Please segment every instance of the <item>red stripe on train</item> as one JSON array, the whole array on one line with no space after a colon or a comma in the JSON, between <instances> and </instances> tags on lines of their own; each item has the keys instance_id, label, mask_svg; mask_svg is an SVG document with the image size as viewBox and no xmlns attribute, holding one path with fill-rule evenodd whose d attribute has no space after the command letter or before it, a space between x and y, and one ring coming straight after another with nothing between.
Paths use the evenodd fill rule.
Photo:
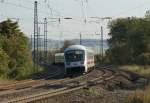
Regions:
<instances>
[{"instance_id":1,"label":"red stripe on train","mask_svg":"<svg viewBox=\"0 0 150 103\"><path fill-rule=\"evenodd\" d=\"M93 64L95 62L93 61L87 61L87 64Z\"/></svg>"}]
</instances>

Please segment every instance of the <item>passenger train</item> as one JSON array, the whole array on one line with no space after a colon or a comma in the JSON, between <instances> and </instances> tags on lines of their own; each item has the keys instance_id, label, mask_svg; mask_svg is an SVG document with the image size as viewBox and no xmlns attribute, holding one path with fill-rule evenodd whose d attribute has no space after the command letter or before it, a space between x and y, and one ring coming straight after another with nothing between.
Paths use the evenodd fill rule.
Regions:
<instances>
[{"instance_id":1,"label":"passenger train","mask_svg":"<svg viewBox=\"0 0 150 103\"><path fill-rule=\"evenodd\" d=\"M60 64L64 64L64 53L56 53L55 56L55 64L60 65Z\"/></svg>"},{"instance_id":2,"label":"passenger train","mask_svg":"<svg viewBox=\"0 0 150 103\"><path fill-rule=\"evenodd\" d=\"M65 49L64 54L64 58L65 70L66 74L70 74L79 72L83 73L87 73L89 71L95 66L94 59L94 53L90 50L84 46L80 45L72 45Z\"/></svg>"}]
</instances>

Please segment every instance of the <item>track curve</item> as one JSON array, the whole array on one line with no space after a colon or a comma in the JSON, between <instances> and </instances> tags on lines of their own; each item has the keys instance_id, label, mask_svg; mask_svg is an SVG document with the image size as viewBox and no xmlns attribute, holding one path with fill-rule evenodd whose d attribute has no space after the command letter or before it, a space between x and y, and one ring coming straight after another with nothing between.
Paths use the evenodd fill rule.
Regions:
<instances>
[{"instance_id":1,"label":"track curve","mask_svg":"<svg viewBox=\"0 0 150 103\"><path fill-rule=\"evenodd\" d=\"M64 86L60 88L53 91L43 92L39 94L37 94L30 96L22 97L14 99L10 101L6 101L9 103L15 103L30 102L39 100L51 97L52 96L58 95L64 93L66 93L72 91L81 89L88 86L95 85L103 82L106 81L110 80L115 77L115 72L111 70L107 69L101 69L101 73L102 73L101 75L93 76L93 77L89 79L86 77L89 77L89 75L85 75L83 78L85 79L78 78L78 79L76 78L72 80L61 81L60 83L51 84L52 85L56 86L54 85L58 84L57 85L59 84ZM79 82L74 82L77 81Z\"/></svg>"}]
</instances>

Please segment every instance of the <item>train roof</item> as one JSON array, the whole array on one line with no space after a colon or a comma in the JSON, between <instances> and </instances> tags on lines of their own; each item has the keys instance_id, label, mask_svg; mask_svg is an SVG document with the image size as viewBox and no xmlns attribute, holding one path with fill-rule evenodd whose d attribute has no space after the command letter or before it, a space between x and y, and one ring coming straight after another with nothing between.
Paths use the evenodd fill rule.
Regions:
<instances>
[{"instance_id":1,"label":"train roof","mask_svg":"<svg viewBox=\"0 0 150 103\"><path fill-rule=\"evenodd\" d=\"M65 51L72 50L82 50L89 51L93 52L91 50L86 47L82 45L73 45L69 46L69 47L65 49Z\"/></svg>"},{"instance_id":2,"label":"train roof","mask_svg":"<svg viewBox=\"0 0 150 103\"><path fill-rule=\"evenodd\" d=\"M64 53L56 53L55 56L64 56Z\"/></svg>"}]
</instances>

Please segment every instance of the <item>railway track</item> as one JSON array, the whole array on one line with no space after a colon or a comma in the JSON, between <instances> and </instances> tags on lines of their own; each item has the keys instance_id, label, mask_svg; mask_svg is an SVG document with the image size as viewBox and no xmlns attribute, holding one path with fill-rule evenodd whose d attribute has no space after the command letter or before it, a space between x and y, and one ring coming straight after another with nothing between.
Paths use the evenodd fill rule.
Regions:
<instances>
[{"instance_id":1,"label":"railway track","mask_svg":"<svg viewBox=\"0 0 150 103\"><path fill-rule=\"evenodd\" d=\"M15 99L13 99L9 101L4 101L7 103L23 103L36 101L52 97L53 96L55 96L61 94L66 93L77 90L87 87L91 86L96 85L105 81L111 80L111 79L115 77L116 73L114 71L106 69L103 69L100 71L104 72L100 75L97 75L97 78L96 76L87 80L89 76L88 74L82 77L84 79L82 79L78 77L71 80L67 80L62 82L57 83L59 82L52 83L47 86L53 86L53 87L57 86L61 86L58 88L50 91L42 92L41 93L29 96L20 97Z\"/></svg>"},{"instance_id":2,"label":"railway track","mask_svg":"<svg viewBox=\"0 0 150 103\"><path fill-rule=\"evenodd\" d=\"M31 82L31 83L29 82L24 84L23 82L22 85L18 84L20 85L15 85L15 88L12 84L13 87L11 87L11 84L9 89L7 88L9 90L1 91L0 93L0 97L3 95L8 95L9 93L9 95L13 94L20 95L18 94L23 94L24 92L33 90L37 88L40 88L38 89L46 87L48 87L46 86L57 84L55 85L60 84L66 84L70 82L75 82L82 81L86 80L88 76L91 77L91 73L90 71L90 73L83 75L73 78L67 78L56 80L40 80ZM100 77L102 74L104 74L104 71L102 72L102 69L101 71L102 73L100 73L99 74ZM95 74L93 77L92 75L92 78L95 78ZM96 70L93 74L97 72ZM40 90L36 90L38 91ZM33 92L35 92L34 90ZM30 86L29 84L30 83Z\"/></svg>"},{"instance_id":3,"label":"railway track","mask_svg":"<svg viewBox=\"0 0 150 103\"><path fill-rule=\"evenodd\" d=\"M39 86L44 85L42 84L47 84L52 83L53 84L59 82L68 82L73 80L73 79L69 79L67 78L54 81L52 80L44 80L47 79L57 76L61 72L59 68L56 68L56 71L52 73L48 73L50 74L46 77L44 78L46 79L41 79L35 80L31 79L19 81L17 81L13 83L5 85L0 85L0 91L17 90L28 88ZM74 79L74 80L77 80L83 77L87 77L89 75L87 74L83 75L85 76L80 76Z\"/></svg>"},{"instance_id":4,"label":"railway track","mask_svg":"<svg viewBox=\"0 0 150 103\"><path fill-rule=\"evenodd\" d=\"M51 80L45 80L53 77L54 77L60 74L61 70L60 72L60 68L56 68L56 69L53 73L49 73L46 77L43 77L46 79L40 79L40 78L41 77L42 77L42 73L41 76L40 76L39 75L39 79L37 80L29 79L27 80L17 81L10 84L4 85L0 85L0 91L12 90L16 90L20 89L29 88L35 85L42 84L46 82L47 81L51 82L49 81Z\"/></svg>"}]
</instances>

